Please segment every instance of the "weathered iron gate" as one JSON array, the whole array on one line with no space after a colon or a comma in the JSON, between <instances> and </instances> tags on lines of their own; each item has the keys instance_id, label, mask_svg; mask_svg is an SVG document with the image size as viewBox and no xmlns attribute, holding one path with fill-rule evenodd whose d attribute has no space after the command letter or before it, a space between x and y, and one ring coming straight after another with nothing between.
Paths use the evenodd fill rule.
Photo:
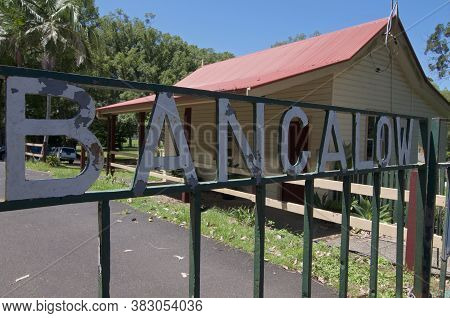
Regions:
<instances>
[{"instance_id":1,"label":"weathered iron gate","mask_svg":"<svg viewBox=\"0 0 450 318\"><path fill-rule=\"evenodd\" d=\"M266 185L296 180L305 180L304 209L303 276L301 290L302 297L311 297L313 205L314 183L315 178L343 176L343 188L340 263L340 278L339 297L346 297L348 283L349 234L351 195L351 176L372 173L373 182L371 255L370 260L370 297L377 297L377 283L380 197L380 174L384 171L397 171L398 197L395 207L397 222L397 244L396 297L402 297L403 287L403 240L405 197L405 170L417 169L419 177L417 188L417 224L414 291L415 295L421 297L428 297L430 290L433 227L438 168L447 169L447 181L450 176L450 163L438 163L437 154L440 126L440 121L416 116L385 113L341 107L239 95L169 86L53 72L4 66L0 66L0 77L7 82L9 78L19 78L38 79L47 83L47 88L53 85L61 85L61 81L86 87L133 90L147 93L187 95L206 98L215 99L218 105L225 99L250 103L254 105L254 126L262 132L257 120L258 107L284 106L288 109L299 107L325 111L326 115L326 122L332 121L337 112L351 113L353 118L352 153L353 163L358 155L356 147L358 140L357 126L360 114L376 116L380 120L387 116L417 121L426 162L391 165L384 164L357 169L354 163L352 168L337 170L329 170L319 169L314 172L303 173L302 171L271 176L258 175L250 178L192 183L146 186L139 191L132 189L109 191L88 192L81 194L47 197L10 199L0 203L0 211L5 211L88 202L98 202L99 246L100 261L98 269L99 289L99 297L109 297L110 269L110 212L109 201L144 196L189 192L191 196L190 216L189 269L189 297L200 297L200 265L201 217L200 202L202 192L221 188L247 186L256 186L254 264L254 297L264 297L264 258ZM441 264L441 291L443 296L445 290L445 277L447 260L443 256ZM325 123L320 153L328 152L327 133ZM446 251L447 235L443 235L443 255L447 255ZM17 89L6 86L7 93L15 94ZM339 136L331 130L334 142L337 146ZM55 91L48 89L39 93L55 95ZM396 136L398 131L402 127L395 125ZM99 159L91 154L90 161ZM318 167L324 159L319 156ZM399 139L395 138L397 152ZM16 160L10 155L6 160ZM450 223L446 214L446 224ZM86 118L80 117L81 122ZM407 133L405 127L403 134Z\"/></svg>"}]
</instances>

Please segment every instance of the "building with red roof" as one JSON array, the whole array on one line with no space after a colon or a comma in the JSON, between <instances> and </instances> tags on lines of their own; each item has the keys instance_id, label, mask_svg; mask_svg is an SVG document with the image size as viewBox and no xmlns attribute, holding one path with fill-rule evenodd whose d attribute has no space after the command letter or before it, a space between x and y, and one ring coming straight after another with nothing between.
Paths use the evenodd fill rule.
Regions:
<instances>
[{"instance_id":1,"label":"building with red roof","mask_svg":"<svg viewBox=\"0 0 450 318\"><path fill-rule=\"evenodd\" d=\"M223 91L249 95L370 110L430 117L449 117L449 103L434 87L425 76L399 18L394 16L389 24L388 17L288 44L264 50L201 67L174 85L176 86L215 91ZM215 128L215 101L211 99L176 96L177 106L181 117L193 126L190 144L192 156L199 176L205 179L214 179L216 175ZM292 122L289 133L293 140L289 147L293 159L300 150L308 149L311 153L309 169L315 168L324 124L324 111L304 109L310 121L309 130L302 129L298 123ZM266 175L280 173L278 154L278 129L281 115L286 108L266 107L265 117L266 133ZM156 96L151 95L144 97L107 106L97 109L97 115L102 118L130 112L143 114L150 112ZM374 154L373 118L366 116L362 118L361 159L371 159ZM249 175L238 149L230 136L229 147L229 172L241 175ZM244 103L231 103L246 134L251 134L253 120L252 106ZM288 193L300 193L298 185L290 184L268 186L268 196L294 202L299 200ZM352 123L350 114L338 113L342 137L347 144L351 143ZM167 136L165 144L166 154L174 153L174 148Z\"/></svg>"}]
</instances>

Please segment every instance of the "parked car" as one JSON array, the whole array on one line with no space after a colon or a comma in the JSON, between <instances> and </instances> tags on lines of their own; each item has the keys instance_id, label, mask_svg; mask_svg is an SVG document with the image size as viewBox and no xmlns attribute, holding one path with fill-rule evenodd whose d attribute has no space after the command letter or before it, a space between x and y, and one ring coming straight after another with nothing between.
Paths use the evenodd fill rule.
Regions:
<instances>
[{"instance_id":1,"label":"parked car","mask_svg":"<svg viewBox=\"0 0 450 318\"><path fill-rule=\"evenodd\" d=\"M70 164L74 164L73 163L76 158L76 152L75 148L69 147L58 147L56 150L56 154L57 158L61 161L68 161L69 163Z\"/></svg>"},{"instance_id":2,"label":"parked car","mask_svg":"<svg viewBox=\"0 0 450 318\"><path fill-rule=\"evenodd\" d=\"M0 145L0 160L4 160L6 156L6 148L3 144L1 147Z\"/></svg>"}]
</instances>

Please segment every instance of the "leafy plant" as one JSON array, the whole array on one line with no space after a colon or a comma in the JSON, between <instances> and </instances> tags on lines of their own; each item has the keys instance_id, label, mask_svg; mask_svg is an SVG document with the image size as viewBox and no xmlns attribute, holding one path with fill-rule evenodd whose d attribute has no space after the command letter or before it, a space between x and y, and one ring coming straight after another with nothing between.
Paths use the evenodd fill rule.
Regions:
<instances>
[{"instance_id":1,"label":"leafy plant","mask_svg":"<svg viewBox=\"0 0 450 318\"><path fill-rule=\"evenodd\" d=\"M450 74L448 70L449 63L450 57L450 52L448 44L448 39L450 36L450 22L447 22L447 24L438 24L435 29L435 32L429 36L426 47L425 54L431 54L431 63L429 63L429 69L433 72L435 72L439 79L447 78Z\"/></svg>"},{"instance_id":2,"label":"leafy plant","mask_svg":"<svg viewBox=\"0 0 450 318\"><path fill-rule=\"evenodd\" d=\"M321 198L317 192L315 192L314 195L314 207L319 209L332 211L339 212L341 211L342 204L340 200L336 200L330 199L328 197L328 193L324 193Z\"/></svg>"},{"instance_id":3,"label":"leafy plant","mask_svg":"<svg viewBox=\"0 0 450 318\"><path fill-rule=\"evenodd\" d=\"M58 157L54 155L49 155L47 158L47 160L48 164L52 167L56 167L60 166L60 161Z\"/></svg>"},{"instance_id":4,"label":"leafy plant","mask_svg":"<svg viewBox=\"0 0 450 318\"><path fill-rule=\"evenodd\" d=\"M372 220L372 205L371 201L367 198L363 196L359 196L359 199L354 200L351 205L351 210L354 215L363 219ZM386 223L392 223L392 210L389 204L387 204L380 207L379 216L380 221Z\"/></svg>"},{"instance_id":5,"label":"leafy plant","mask_svg":"<svg viewBox=\"0 0 450 318\"><path fill-rule=\"evenodd\" d=\"M243 206L242 207L230 208L229 210L229 214L236 219L242 224L249 226L253 226L255 222L255 216L254 212L250 210L250 208Z\"/></svg>"}]
</instances>

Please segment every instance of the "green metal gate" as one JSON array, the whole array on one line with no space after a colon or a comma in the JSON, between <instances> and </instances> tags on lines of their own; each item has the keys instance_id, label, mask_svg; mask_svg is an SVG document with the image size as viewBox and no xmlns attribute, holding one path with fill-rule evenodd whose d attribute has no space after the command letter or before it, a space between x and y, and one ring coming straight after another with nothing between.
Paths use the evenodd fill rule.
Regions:
<instances>
[{"instance_id":1,"label":"green metal gate","mask_svg":"<svg viewBox=\"0 0 450 318\"><path fill-rule=\"evenodd\" d=\"M353 117L353 137L352 144L355 145L356 115L387 116L417 120L421 141L425 153L426 163L419 163L400 165L389 165L357 170L353 168L302 173L294 176L285 174L255 178L247 178L235 179L224 182L216 181L200 182L194 187L184 184L173 184L153 186L147 186L139 196L147 196L185 192L190 192L189 283L189 297L200 297L200 285L201 213L200 204L202 193L213 189L249 186L256 186L256 209L254 255L254 297L264 297L265 208L266 185L296 180L305 180L304 211L303 276L301 290L302 297L311 297L311 280L313 243L312 237L314 222L313 213L314 179L341 176L343 180L341 240L340 255L340 280L339 297L346 297L348 284L349 233L351 197L351 181L353 176L370 174L373 181L373 193L372 208L373 214L370 265L370 297L377 297L377 283L381 173L385 171L397 171L398 199L395 205L395 211L397 222L397 246L396 297L402 297L403 275L403 240L405 197L405 171L417 168L419 179L417 186L417 200L417 224L414 292L417 297L428 297L430 293L430 284L432 249L433 228L438 169L446 169L448 178L450 174L450 163L437 163L437 154L440 121L416 116L385 113L341 107L239 95L169 86L53 72L4 66L0 66L0 78L6 81L9 77L40 78L63 81L85 87L130 90L148 93L167 93L179 95L187 95L218 100L224 98L253 104L264 103L266 107L281 106L288 108L293 106L324 111L327 117L333 112L351 113ZM88 192L83 194L55 197L9 200L0 203L0 212L86 202L98 202L99 265L98 269L99 297L109 297L110 271L110 212L109 201L114 200L132 198L137 196L133 189L110 191ZM441 288L442 296L445 292L445 274L447 261L442 260ZM443 254L446 249L446 241L443 237ZM355 158L355 147L353 147L353 158Z\"/></svg>"}]
</instances>

